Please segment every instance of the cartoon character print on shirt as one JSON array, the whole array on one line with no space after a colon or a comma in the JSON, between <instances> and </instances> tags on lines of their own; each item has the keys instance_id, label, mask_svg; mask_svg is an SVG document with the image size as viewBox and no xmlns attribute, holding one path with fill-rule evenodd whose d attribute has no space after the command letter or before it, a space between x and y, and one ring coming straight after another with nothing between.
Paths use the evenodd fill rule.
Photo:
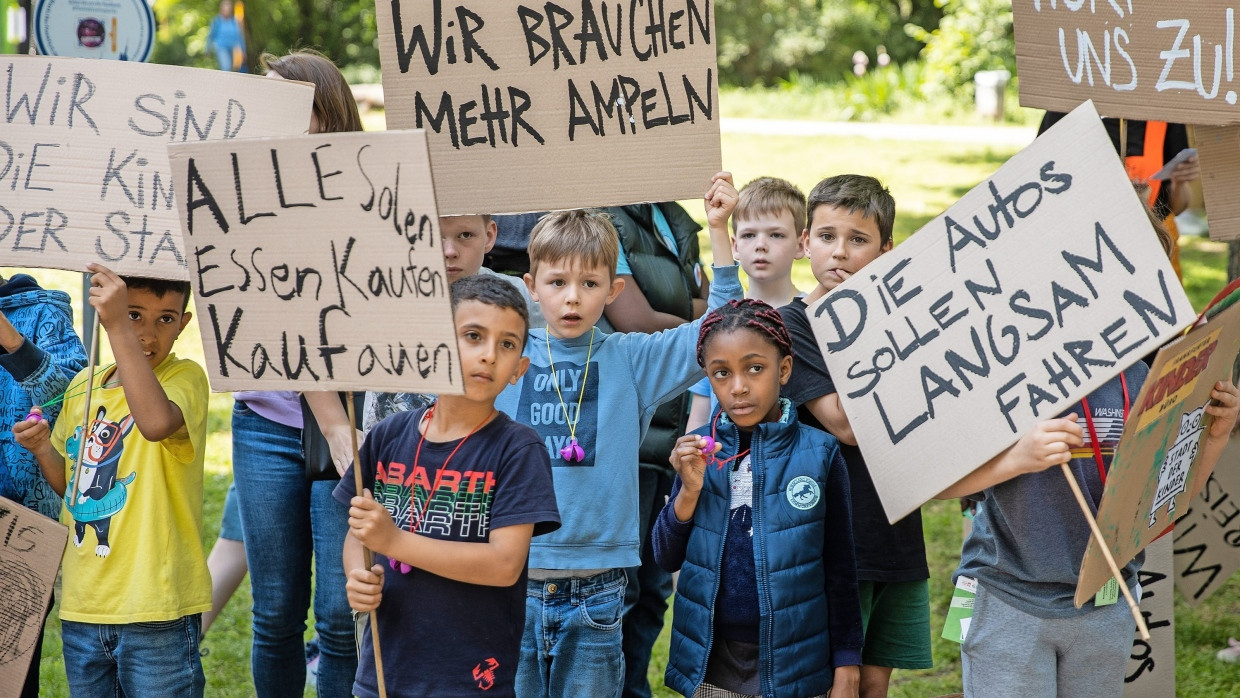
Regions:
<instances>
[{"instance_id":1,"label":"cartoon character print on shirt","mask_svg":"<svg viewBox=\"0 0 1240 698\"><path fill-rule=\"evenodd\" d=\"M81 468L76 467L81 430L79 426L67 441L66 450L73 465L72 475L66 488L65 503L74 520L74 544L79 548L83 544L87 525L95 531L97 540L96 556L107 557L110 553L109 533L111 518L124 507L127 499L127 487L137 477L133 471L122 479L117 480L118 468L124 447L124 439L133 428L133 417L128 415L118 422L106 420L106 407L100 406L86 441Z\"/></svg>"},{"instance_id":2,"label":"cartoon character print on shirt","mask_svg":"<svg viewBox=\"0 0 1240 698\"><path fill-rule=\"evenodd\" d=\"M591 361L587 376L586 365L560 360L557 356L554 376L550 367L531 364L522 382L517 420L532 427L544 442L553 467L594 467L598 442L598 423L599 367L597 361ZM572 432L569 425L575 423L575 437L584 452L584 458L579 462L568 462L560 451L571 442ZM556 385L558 378L560 391L557 396ZM580 398L580 419L577 413Z\"/></svg>"},{"instance_id":3,"label":"cartoon character print on shirt","mask_svg":"<svg viewBox=\"0 0 1240 698\"><path fill-rule=\"evenodd\" d=\"M489 530L491 509L496 483L494 473L490 471L463 471L445 470L440 475L436 467L429 469L421 465L416 468L398 462L378 463L374 492L375 499L383 504L399 528L438 538L472 542L486 542ZM439 480L438 486L427 505L427 497L437 476ZM411 530L411 521L417 525Z\"/></svg>"}]
</instances>

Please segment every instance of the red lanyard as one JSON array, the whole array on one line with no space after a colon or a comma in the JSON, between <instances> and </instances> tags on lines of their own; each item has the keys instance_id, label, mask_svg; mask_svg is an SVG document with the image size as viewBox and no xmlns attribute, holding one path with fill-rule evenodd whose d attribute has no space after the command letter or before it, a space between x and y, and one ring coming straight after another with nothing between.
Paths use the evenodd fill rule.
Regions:
<instances>
[{"instance_id":1,"label":"red lanyard","mask_svg":"<svg viewBox=\"0 0 1240 698\"><path fill-rule=\"evenodd\" d=\"M1088 398L1082 398L1081 402L1098 470L1102 483L1106 483L1106 469L1103 462L1101 447L1091 414ZM1130 401L1125 376L1121 372L1120 379L1124 398L1123 423L1126 423L1130 408Z\"/></svg>"},{"instance_id":2,"label":"red lanyard","mask_svg":"<svg viewBox=\"0 0 1240 698\"><path fill-rule=\"evenodd\" d=\"M440 487L442 476L452 459L469 438L487 423L496 414L495 408L458 443L438 469L432 485L416 518L413 515L413 501L411 489L411 510L409 524L409 531L414 532L424 516L433 497ZM425 439L425 430L420 435L415 454L413 468L415 475L419 469L420 452ZM426 421L426 431L429 429L437 403L431 405L423 417Z\"/></svg>"},{"instance_id":3,"label":"red lanyard","mask_svg":"<svg viewBox=\"0 0 1240 698\"><path fill-rule=\"evenodd\" d=\"M725 459L719 459L713 454L708 454L706 458L707 462L715 464L717 470L722 468L724 464L737 459L741 459L750 452L750 448L745 450ZM717 436L717 426L719 418L723 415L723 410L719 410L716 414L712 423L711 431L712 433L711 437L714 443L719 443Z\"/></svg>"}]
</instances>

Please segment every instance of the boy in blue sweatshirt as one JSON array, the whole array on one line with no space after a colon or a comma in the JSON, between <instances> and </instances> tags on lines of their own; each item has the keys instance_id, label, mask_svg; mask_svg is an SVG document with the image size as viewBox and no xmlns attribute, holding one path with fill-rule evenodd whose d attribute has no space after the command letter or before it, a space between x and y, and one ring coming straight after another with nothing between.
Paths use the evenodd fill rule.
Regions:
<instances>
[{"instance_id":1,"label":"boy in blue sweatshirt","mask_svg":"<svg viewBox=\"0 0 1240 698\"><path fill-rule=\"evenodd\" d=\"M500 395L495 406L538 431L550 455L562 528L531 543L525 629L515 691L522 696L619 696L624 682L621 633L626 568L640 565L638 510L638 448L654 408L681 393L704 375L695 357L699 321L655 334L605 332L594 326L624 285L615 273L619 243L608 218L596 212L572 211L548 214L532 231L529 249L531 268L525 279L546 320L546 329L532 329L524 352L531 365L523 378ZM716 265L709 304L712 308L743 297L725 226L738 197L727 172L714 176L705 201Z\"/></svg>"}]
</instances>

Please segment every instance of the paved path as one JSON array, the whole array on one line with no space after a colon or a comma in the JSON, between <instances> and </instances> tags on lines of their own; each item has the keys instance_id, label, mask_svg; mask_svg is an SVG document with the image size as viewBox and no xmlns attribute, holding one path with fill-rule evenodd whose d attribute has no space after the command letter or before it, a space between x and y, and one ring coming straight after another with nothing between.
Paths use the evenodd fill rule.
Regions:
<instances>
[{"instance_id":1,"label":"paved path","mask_svg":"<svg viewBox=\"0 0 1240 698\"><path fill-rule=\"evenodd\" d=\"M723 117L720 130L725 133L798 136L848 136L879 140L922 141L995 145L1002 146L1023 147L1031 143L1037 133L1035 128L1000 126L967 126L813 121L734 118Z\"/></svg>"},{"instance_id":2,"label":"paved path","mask_svg":"<svg viewBox=\"0 0 1240 698\"><path fill-rule=\"evenodd\" d=\"M721 130L726 133L799 136L848 136L879 140L916 141L994 145L1021 148L1031 143L1037 131L1033 128L1004 126L971 126L841 122L739 118L724 117L721 121ZM351 87L355 98L363 108L383 108L382 86L378 84L360 84Z\"/></svg>"}]
</instances>

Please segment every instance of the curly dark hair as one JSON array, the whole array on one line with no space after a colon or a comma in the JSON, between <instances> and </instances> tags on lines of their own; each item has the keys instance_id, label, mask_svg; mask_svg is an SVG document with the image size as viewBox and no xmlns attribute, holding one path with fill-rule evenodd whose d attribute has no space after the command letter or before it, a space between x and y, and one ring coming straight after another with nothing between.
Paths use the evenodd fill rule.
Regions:
<instances>
[{"instance_id":1,"label":"curly dark hair","mask_svg":"<svg viewBox=\"0 0 1240 698\"><path fill-rule=\"evenodd\" d=\"M767 339L779 350L781 357L793 355L790 336L782 317L776 309L762 301L754 299L733 300L709 313L702 322L699 332L697 347L697 358L699 365L704 366L704 348L708 338L713 332L737 329L751 329Z\"/></svg>"}]
</instances>

